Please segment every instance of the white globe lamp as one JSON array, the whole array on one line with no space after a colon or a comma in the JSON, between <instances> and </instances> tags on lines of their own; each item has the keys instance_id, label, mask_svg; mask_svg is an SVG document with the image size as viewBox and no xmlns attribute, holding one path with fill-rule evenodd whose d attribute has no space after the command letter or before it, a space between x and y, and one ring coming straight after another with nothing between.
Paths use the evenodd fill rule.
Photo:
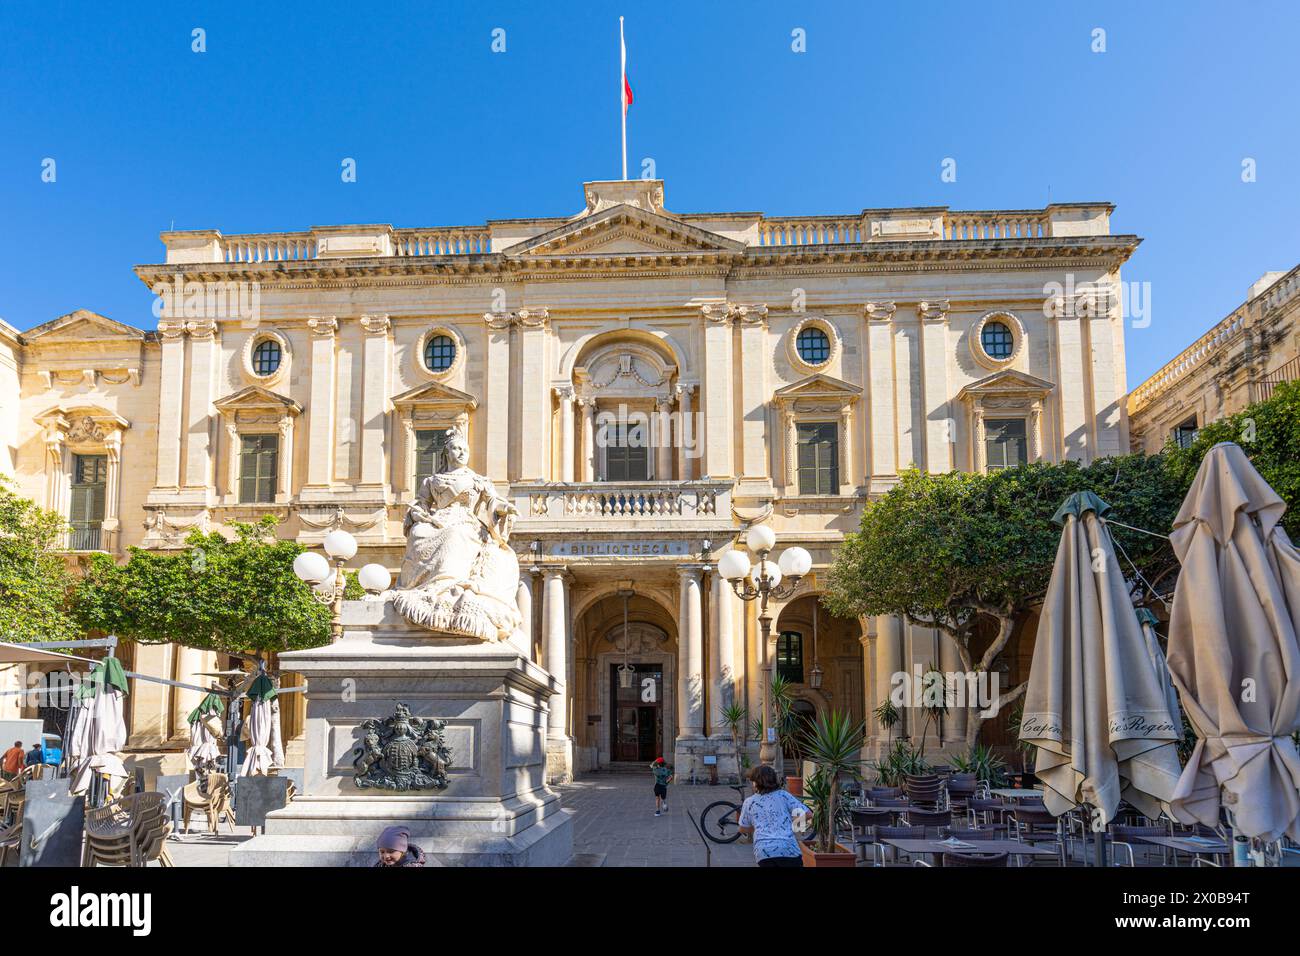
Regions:
<instances>
[{"instance_id":1,"label":"white globe lamp","mask_svg":"<svg viewBox=\"0 0 1300 956\"><path fill-rule=\"evenodd\" d=\"M718 572L724 579L729 581L741 579L750 572L751 560L740 550L730 550L722 554L718 562Z\"/></svg>"},{"instance_id":2,"label":"white globe lamp","mask_svg":"<svg viewBox=\"0 0 1300 956\"><path fill-rule=\"evenodd\" d=\"M293 564L294 573L304 582L315 584L325 579L330 573L329 562L319 553L307 551L296 557Z\"/></svg>"},{"instance_id":3,"label":"white globe lamp","mask_svg":"<svg viewBox=\"0 0 1300 956\"><path fill-rule=\"evenodd\" d=\"M782 578L782 572L776 563L769 561L763 561L754 565L750 574L750 578L755 588L760 588L760 581L763 576L767 577L770 588L774 589L779 585Z\"/></svg>"},{"instance_id":4,"label":"white globe lamp","mask_svg":"<svg viewBox=\"0 0 1300 956\"><path fill-rule=\"evenodd\" d=\"M772 550L776 542L776 534L768 525L755 525L748 530L746 537L747 548L756 553Z\"/></svg>"},{"instance_id":5,"label":"white globe lamp","mask_svg":"<svg viewBox=\"0 0 1300 956\"><path fill-rule=\"evenodd\" d=\"M375 563L371 563L362 567L358 573L358 581L363 589L371 594L379 594L388 589L391 583L391 574L385 566Z\"/></svg>"},{"instance_id":6,"label":"white globe lamp","mask_svg":"<svg viewBox=\"0 0 1300 956\"><path fill-rule=\"evenodd\" d=\"M356 555L358 547L355 537L346 531L340 529L332 531L324 537L323 546L329 556L337 560L347 561Z\"/></svg>"},{"instance_id":7,"label":"white globe lamp","mask_svg":"<svg viewBox=\"0 0 1300 956\"><path fill-rule=\"evenodd\" d=\"M810 553L802 547L792 547L785 550L780 557L779 566L783 575L787 577L799 577L805 575L811 570L812 560Z\"/></svg>"}]
</instances>

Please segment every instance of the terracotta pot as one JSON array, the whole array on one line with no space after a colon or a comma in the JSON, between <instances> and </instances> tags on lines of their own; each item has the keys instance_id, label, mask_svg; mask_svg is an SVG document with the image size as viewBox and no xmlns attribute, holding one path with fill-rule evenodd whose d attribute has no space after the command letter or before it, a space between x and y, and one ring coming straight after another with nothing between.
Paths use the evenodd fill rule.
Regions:
<instances>
[{"instance_id":1,"label":"terracotta pot","mask_svg":"<svg viewBox=\"0 0 1300 956\"><path fill-rule=\"evenodd\" d=\"M803 777L792 776L786 778L786 788L794 797L803 796Z\"/></svg>"},{"instance_id":2,"label":"terracotta pot","mask_svg":"<svg viewBox=\"0 0 1300 956\"><path fill-rule=\"evenodd\" d=\"M812 849L811 845L800 842L800 850L803 861L804 867L856 867L856 855L851 849L845 848L842 844L836 843L836 852L819 852Z\"/></svg>"}]
</instances>

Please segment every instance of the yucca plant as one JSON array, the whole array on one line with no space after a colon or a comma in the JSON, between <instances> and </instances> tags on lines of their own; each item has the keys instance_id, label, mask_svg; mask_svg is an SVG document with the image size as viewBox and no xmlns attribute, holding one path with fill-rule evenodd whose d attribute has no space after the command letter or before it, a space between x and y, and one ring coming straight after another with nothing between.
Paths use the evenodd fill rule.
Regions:
<instances>
[{"instance_id":1,"label":"yucca plant","mask_svg":"<svg viewBox=\"0 0 1300 956\"><path fill-rule=\"evenodd\" d=\"M817 766L816 779L816 792L807 792L814 805L814 820L817 848L820 852L831 852L835 850L836 825L842 812L840 797L840 784L842 775L857 780L860 776L860 756L865 730L863 722L853 723L847 715L837 711L831 711L815 719L804 736L802 749Z\"/></svg>"},{"instance_id":2,"label":"yucca plant","mask_svg":"<svg viewBox=\"0 0 1300 956\"><path fill-rule=\"evenodd\" d=\"M888 745L892 748L893 740L892 736L894 727L901 721L901 714L890 698L886 698L873 712L873 716L879 725L887 730L888 738Z\"/></svg>"},{"instance_id":3,"label":"yucca plant","mask_svg":"<svg viewBox=\"0 0 1300 956\"><path fill-rule=\"evenodd\" d=\"M784 777L784 754L787 749L795 750L799 741L799 721L793 707L795 700L791 683L779 674L774 674L771 681L770 690L773 710L769 716L771 726L775 728L777 740L777 751L775 767L779 777Z\"/></svg>"},{"instance_id":4,"label":"yucca plant","mask_svg":"<svg viewBox=\"0 0 1300 956\"><path fill-rule=\"evenodd\" d=\"M737 783L743 780L742 768L744 760L741 750L740 739L748 721L748 713L746 708L741 704L734 702L721 708L720 713L721 720L728 728L732 741L737 762Z\"/></svg>"},{"instance_id":5,"label":"yucca plant","mask_svg":"<svg viewBox=\"0 0 1300 956\"><path fill-rule=\"evenodd\" d=\"M989 747L976 743L967 754L954 755L948 763L959 773L974 774L977 780L993 787L1006 786L1005 772L1006 766L1005 760Z\"/></svg>"},{"instance_id":6,"label":"yucca plant","mask_svg":"<svg viewBox=\"0 0 1300 956\"><path fill-rule=\"evenodd\" d=\"M925 716L922 725L922 735L919 753L923 756L929 727L933 724L937 727L939 719L948 712L948 691L945 675L929 662L922 677L922 710Z\"/></svg>"},{"instance_id":7,"label":"yucca plant","mask_svg":"<svg viewBox=\"0 0 1300 956\"><path fill-rule=\"evenodd\" d=\"M925 761L922 752L914 747L906 739L897 739L882 759L868 762L868 766L876 773L877 785L894 787L901 786L904 777L910 775L917 776L932 773L934 769Z\"/></svg>"}]
</instances>

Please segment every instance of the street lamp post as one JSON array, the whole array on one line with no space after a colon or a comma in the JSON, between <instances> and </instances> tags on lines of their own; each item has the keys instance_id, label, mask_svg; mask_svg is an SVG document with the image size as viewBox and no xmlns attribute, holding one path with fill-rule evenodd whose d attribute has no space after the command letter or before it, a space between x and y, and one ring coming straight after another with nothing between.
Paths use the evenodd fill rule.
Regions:
<instances>
[{"instance_id":1,"label":"street lamp post","mask_svg":"<svg viewBox=\"0 0 1300 956\"><path fill-rule=\"evenodd\" d=\"M747 602L759 600L759 622L761 631L763 687L762 706L762 739L760 745L760 762L769 766L775 762L777 741L774 729L771 725L772 709L771 695L772 667L768 651L772 619L768 607L770 597L781 601L795 593L803 576L811 569L812 559L808 551L801 547L787 548L775 564L768 559L777 541L775 532L767 525L755 525L748 530L745 539L746 548L758 556L758 562L752 565L744 551L734 548L724 553L718 561L717 571L732 587L737 596Z\"/></svg>"},{"instance_id":2,"label":"street lamp post","mask_svg":"<svg viewBox=\"0 0 1300 956\"><path fill-rule=\"evenodd\" d=\"M342 636L342 604L346 587L346 572L343 566L356 555L358 545L354 536L339 528L326 535L322 544L328 558L316 552L304 552L295 559L293 568L296 575L311 586L313 597L319 602L331 607L331 640L338 641ZM377 594L387 589L391 582L391 575L384 566L373 563L364 566L357 573L358 581L369 594Z\"/></svg>"}]
</instances>

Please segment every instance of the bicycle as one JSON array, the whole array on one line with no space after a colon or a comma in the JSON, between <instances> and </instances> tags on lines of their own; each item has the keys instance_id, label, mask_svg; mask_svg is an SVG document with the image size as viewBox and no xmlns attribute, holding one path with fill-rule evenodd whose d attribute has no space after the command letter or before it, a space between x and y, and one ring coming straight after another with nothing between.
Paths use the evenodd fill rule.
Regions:
<instances>
[{"instance_id":1,"label":"bicycle","mask_svg":"<svg viewBox=\"0 0 1300 956\"><path fill-rule=\"evenodd\" d=\"M734 842L740 837L739 822L741 803L728 800L720 800L712 803L705 807L700 816L700 829L707 839L718 844L729 844ZM745 797L745 787L733 784L730 788L734 790L742 803Z\"/></svg>"}]
</instances>

